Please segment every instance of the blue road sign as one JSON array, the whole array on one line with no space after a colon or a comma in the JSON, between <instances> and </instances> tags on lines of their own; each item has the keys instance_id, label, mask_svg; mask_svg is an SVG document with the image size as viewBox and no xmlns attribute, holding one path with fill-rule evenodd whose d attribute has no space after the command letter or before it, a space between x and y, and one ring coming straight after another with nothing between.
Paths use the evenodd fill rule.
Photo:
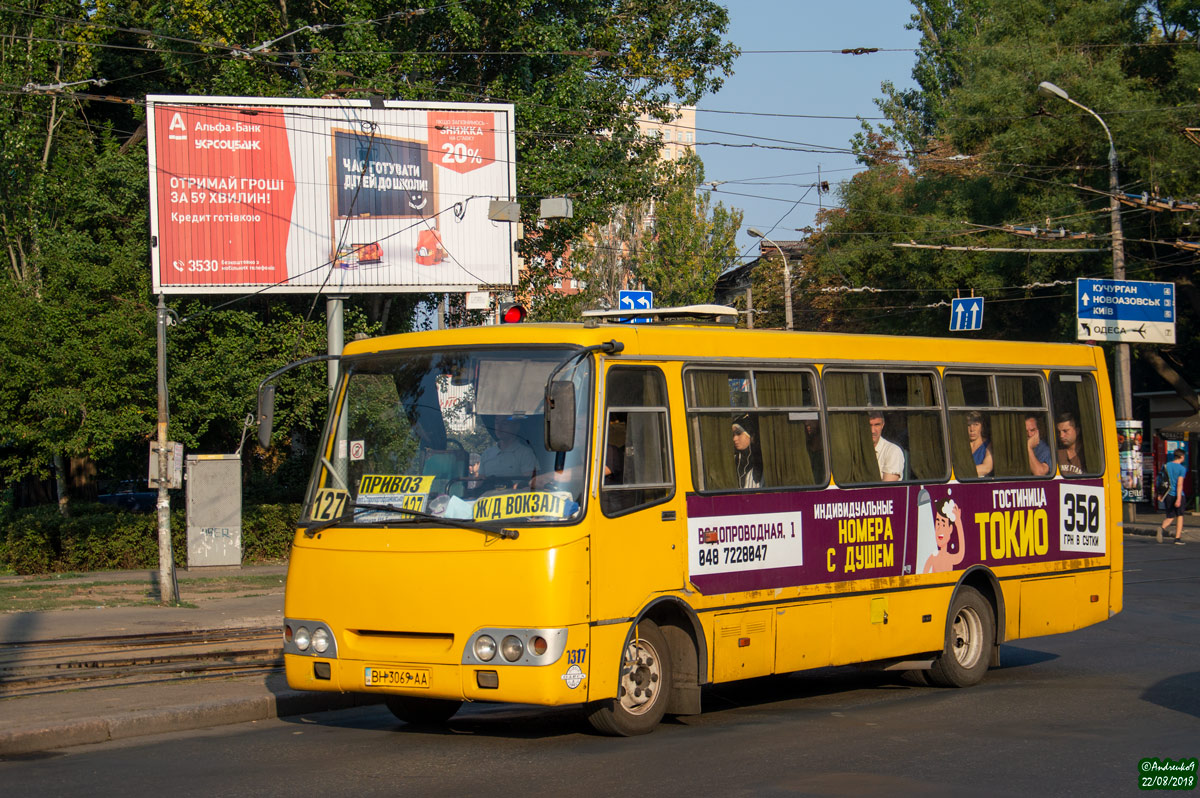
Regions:
<instances>
[{"instance_id":1,"label":"blue road sign","mask_svg":"<svg viewBox=\"0 0 1200 798\"><path fill-rule=\"evenodd\" d=\"M1175 289L1174 283L1081 278L1077 280L1077 340L1084 340L1169 343L1175 343Z\"/></svg>"},{"instance_id":2,"label":"blue road sign","mask_svg":"<svg viewBox=\"0 0 1200 798\"><path fill-rule=\"evenodd\" d=\"M653 307L653 292L646 290L620 290L619 295L619 311L636 311L647 310ZM630 318L619 320L624 323L632 323L649 322L647 318Z\"/></svg>"},{"instance_id":3,"label":"blue road sign","mask_svg":"<svg viewBox=\"0 0 1200 798\"><path fill-rule=\"evenodd\" d=\"M980 330L982 326L984 307L984 299L980 296L971 298L953 299L951 305L950 331L967 331Z\"/></svg>"}]
</instances>

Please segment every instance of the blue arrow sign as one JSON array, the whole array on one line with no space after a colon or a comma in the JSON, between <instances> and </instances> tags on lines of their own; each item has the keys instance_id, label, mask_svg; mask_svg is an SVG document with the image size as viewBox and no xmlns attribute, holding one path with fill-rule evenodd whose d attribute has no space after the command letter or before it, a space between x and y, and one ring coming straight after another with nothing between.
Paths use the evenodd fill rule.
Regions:
<instances>
[{"instance_id":1,"label":"blue arrow sign","mask_svg":"<svg viewBox=\"0 0 1200 798\"><path fill-rule=\"evenodd\" d=\"M1123 341L1143 343L1174 343L1176 314L1174 284L1161 282L1091 279L1077 279L1077 339L1082 340Z\"/></svg>"},{"instance_id":2,"label":"blue arrow sign","mask_svg":"<svg viewBox=\"0 0 1200 798\"><path fill-rule=\"evenodd\" d=\"M653 307L653 292L646 290L620 290L619 295L619 310L626 311L626 310L635 311L647 310ZM650 321L642 318L619 319L623 323L635 323Z\"/></svg>"},{"instance_id":3,"label":"blue arrow sign","mask_svg":"<svg viewBox=\"0 0 1200 798\"><path fill-rule=\"evenodd\" d=\"M980 296L971 298L953 299L951 303L951 316L949 330L954 331L967 331L980 330L982 326L984 306L984 299Z\"/></svg>"},{"instance_id":4,"label":"blue arrow sign","mask_svg":"<svg viewBox=\"0 0 1200 798\"><path fill-rule=\"evenodd\" d=\"M1175 323L1174 284L1161 282L1104 280L1098 279L1078 279L1077 284L1078 316L1082 320L1142 322L1147 321Z\"/></svg>"}]
</instances>

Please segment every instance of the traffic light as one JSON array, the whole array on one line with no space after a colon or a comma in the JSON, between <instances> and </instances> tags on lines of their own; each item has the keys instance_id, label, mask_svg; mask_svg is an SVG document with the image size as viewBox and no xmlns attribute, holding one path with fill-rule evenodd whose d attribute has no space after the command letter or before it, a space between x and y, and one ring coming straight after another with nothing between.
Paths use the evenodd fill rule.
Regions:
<instances>
[{"instance_id":1,"label":"traffic light","mask_svg":"<svg viewBox=\"0 0 1200 798\"><path fill-rule=\"evenodd\" d=\"M507 303L500 306L500 311L501 323L510 324L521 323L526 319L527 311L522 305L513 303Z\"/></svg>"}]
</instances>

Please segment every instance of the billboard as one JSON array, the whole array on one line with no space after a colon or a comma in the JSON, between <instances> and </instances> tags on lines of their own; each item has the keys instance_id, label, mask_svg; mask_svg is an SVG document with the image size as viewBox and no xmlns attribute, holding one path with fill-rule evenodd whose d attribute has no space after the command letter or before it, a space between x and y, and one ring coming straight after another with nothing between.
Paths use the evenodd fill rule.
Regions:
<instances>
[{"instance_id":1,"label":"billboard","mask_svg":"<svg viewBox=\"0 0 1200 798\"><path fill-rule=\"evenodd\" d=\"M153 281L155 292L180 294L245 293L261 290L308 293L467 291L516 283L516 225L487 219L489 200L515 198L515 142L513 105L167 96L147 97Z\"/></svg>"}]
</instances>

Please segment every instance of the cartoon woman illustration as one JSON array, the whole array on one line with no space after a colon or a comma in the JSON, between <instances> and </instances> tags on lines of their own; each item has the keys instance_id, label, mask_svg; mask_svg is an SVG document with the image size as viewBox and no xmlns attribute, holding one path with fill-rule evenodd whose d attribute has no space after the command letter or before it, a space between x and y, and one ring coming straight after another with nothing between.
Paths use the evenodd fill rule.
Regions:
<instances>
[{"instance_id":1,"label":"cartoon woman illustration","mask_svg":"<svg viewBox=\"0 0 1200 798\"><path fill-rule=\"evenodd\" d=\"M965 537L962 526L961 510L952 499L947 498L935 505L934 528L937 552L929 556L921 573L935 573L952 571L965 558ZM957 553L952 554L948 551L951 532L957 535Z\"/></svg>"}]
</instances>

